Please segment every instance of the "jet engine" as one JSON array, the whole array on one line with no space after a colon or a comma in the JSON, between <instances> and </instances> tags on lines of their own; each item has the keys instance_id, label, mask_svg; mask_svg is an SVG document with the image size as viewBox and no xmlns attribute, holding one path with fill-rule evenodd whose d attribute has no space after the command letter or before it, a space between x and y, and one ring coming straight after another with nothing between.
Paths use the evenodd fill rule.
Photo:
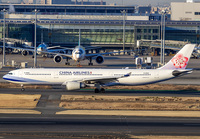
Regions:
<instances>
[{"instance_id":1,"label":"jet engine","mask_svg":"<svg viewBox=\"0 0 200 139\"><path fill-rule=\"evenodd\" d=\"M86 85L82 83L78 82L66 82L66 90L78 90L82 88L85 88Z\"/></svg>"},{"instance_id":2,"label":"jet engine","mask_svg":"<svg viewBox=\"0 0 200 139\"><path fill-rule=\"evenodd\" d=\"M102 64L104 61L104 57L100 55L96 57L96 61L98 64Z\"/></svg>"},{"instance_id":3,"label":"jet engine","mask_svg":"<svg viewBox=\"0 0 200 139\"><path fill-rule=\"evenodd\" d=\"M24 50L20 53L24 56L30 55L29 54L29 52L25 50Z\"/></svg>"},{"instance_id":4,"label":"jet engine","mask_svg":"<svg viewBox=\"0 0 200 139\"><path fill-rule=\"evenodd\" d=\"M55 63L60 63L62 60L63 59L62 56L58 55L55 55L53 59Z\"/></svg>"}]
</instances>

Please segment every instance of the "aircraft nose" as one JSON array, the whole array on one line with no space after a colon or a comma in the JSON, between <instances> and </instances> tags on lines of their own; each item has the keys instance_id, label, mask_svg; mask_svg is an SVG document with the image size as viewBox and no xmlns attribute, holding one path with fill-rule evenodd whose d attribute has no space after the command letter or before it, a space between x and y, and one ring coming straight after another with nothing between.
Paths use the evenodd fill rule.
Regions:
<instances>
[{"instance_id":1,"label":"aircraft nose","mask_svg":"<svg viewBox=\"0 0 200 139\"><path fill-rule=\"evenodd\" d=\"M5 81L7 79L7 75L4 75L3 78Z\"/></svg>"},{"instance_id":2,"label":"aircraft nose","mask_svg":"<svg viewBox=\"0 0 200 139\"><path fill-rule=\"evenodd\" d=\"M81 55L80 57L80 54L77 54L76 57L78 59L80 59Z\"/></svg>"}]
</instances>

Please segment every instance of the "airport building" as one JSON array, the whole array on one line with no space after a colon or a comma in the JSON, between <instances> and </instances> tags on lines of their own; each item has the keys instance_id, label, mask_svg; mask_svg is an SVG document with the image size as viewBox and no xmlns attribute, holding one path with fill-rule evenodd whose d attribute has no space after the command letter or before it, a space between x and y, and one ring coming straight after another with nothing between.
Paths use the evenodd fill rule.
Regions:
<instances>
[{"instance_id":1,"label":"airport building","mask_svg":"<svg viewBox=\"0 0 200 139\"><path fill-rule=\"evenodd\" d=\"M200 21L200 2L193 2L193 0L188 0L185 2L172 2L171 5L171 20L182 21Z\"/></svg>"},{"instance_id":2,"label":"airport building","mask_svg":"<svg viewBox=\"0 0 200 139\"><path fill-rule=\"evenodd\" d=\"M97 1L81 0L73 0L75 1L71 0L0 0L0 4L50 4L48 5L55 4L68 4L83 5L107 5L105 4L107 3L102 0Z\"/></svg>"},{"instance_id":3,"label":"airport building","mask_svg":"<svg viewBox=\"0 0 200 139\"><path fill-rule=\"evenodd\" d=\"M136 47L137 41L142 39L149 40L158 40L161 38L160 31L161 26L160 17L150 13L140 14L135 13L135 6L121 6L99 5L36 5L14 4L15 13L10 13L6 14L6 38L12 38L34 42L34 29L35 13L31 11L35 9L40 10L37 14L37 44L40 44L42 42L48 43L53 45L72 46L78 45L79 28L81 31L81 45L88 45L99 46L112 49L115 48L121 49L123 45L123 29L125 29L125 46L127 49ZM200 44L200 22L196 21L176 21L166 20L166 32L165 36L166 40L185 41ZM3 15L1 15L0 38L4 37L3 36ZM5 9L9 10L9 5L3 4L0 6L0 10ZM124 15L122 12L124 9L126 12Z\"/></svg>"}]
</instances>

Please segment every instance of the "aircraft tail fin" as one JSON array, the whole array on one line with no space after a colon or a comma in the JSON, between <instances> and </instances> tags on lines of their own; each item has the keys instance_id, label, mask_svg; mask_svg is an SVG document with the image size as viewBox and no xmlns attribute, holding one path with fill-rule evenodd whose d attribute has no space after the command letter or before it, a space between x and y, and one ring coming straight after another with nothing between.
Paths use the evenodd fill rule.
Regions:
<instances>
[{"instance_id":1,"label":"aircraft tail fin","mask_svg":"<svg viewBox=\"0 0 200 139\"><path fill-rule=\"evenodd\" d=\"M188 63L190 58L195 46L195 44L186 44L171 60L166 64L163 66L157 69L185 69Z\"/></svg>"}]
</instances>

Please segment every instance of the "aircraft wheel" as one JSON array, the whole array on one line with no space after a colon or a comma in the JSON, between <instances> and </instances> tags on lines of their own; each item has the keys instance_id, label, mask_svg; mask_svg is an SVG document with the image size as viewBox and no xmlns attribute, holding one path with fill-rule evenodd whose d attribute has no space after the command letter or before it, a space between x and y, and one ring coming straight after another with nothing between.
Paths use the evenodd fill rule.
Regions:
<instances>
[{"instance_id":1,"label":"aircraft wheel","mask_svg":"<svg viewBox=\"0 0 200 139\"><path fill-rule=\"evenodd\" d=\"M65 65L70 65L70 63L68 62L66 62Z\"/></svg>"},{"instance_id":2,"label":"aircraft wheel","mask_svg":"<svg viewBox=\"0 0 200 139\"><path fill-rule=\"evenodd\" d=\"M21 88L22 93L24 90L25 92L25 88Z\"/></svg>"},{"instance_id":3,"label":"aircraft wheel","mask_svg":"<svg viewBox=\"0 0 200 139\"><path fill-rule=\"evenodd\" d=\"M100 93L105 93L105 89L103 88L102 87L100 91L102 92Z\"/></svg>"},{"instance_id":4,"label":"aircraft wheel","mask_svg":"<svg viewBox=\"0 0 200 139\"><path fill-rule=\"evenodd\" d=\"M95 93L99 93L100 91L100 90L96 88L95 91Z\"/></svg>"}]
</instances>

